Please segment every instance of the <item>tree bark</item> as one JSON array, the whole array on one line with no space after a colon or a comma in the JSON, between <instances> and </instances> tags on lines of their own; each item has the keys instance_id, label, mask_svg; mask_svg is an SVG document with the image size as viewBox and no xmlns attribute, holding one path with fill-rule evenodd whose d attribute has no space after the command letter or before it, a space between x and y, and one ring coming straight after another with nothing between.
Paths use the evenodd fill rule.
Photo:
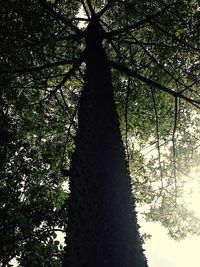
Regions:
<instances>
[{"instance_id":1,"label":"tree bark","mask_svg":"<svg viewBox=\"0 0 200 267\"><path fill-rule=\"evenodd\" d=\"M101 267L105 266L112 267L147 267L146 260L143 253L139 236L136 215L134 208L131 191L130 178L127 167L113 95L113 87L111 81L111 73L109 68L108 59L102 45L102 41L101 37L102 31L96 19L88 27L88 33L86 53L86 62L85 85L82 92L78 117L79 123L76 140L76 147L72 159L70 173L70 190L68 226L66 241L66 251L62 267Z\"/></svg>"}]
</instances>

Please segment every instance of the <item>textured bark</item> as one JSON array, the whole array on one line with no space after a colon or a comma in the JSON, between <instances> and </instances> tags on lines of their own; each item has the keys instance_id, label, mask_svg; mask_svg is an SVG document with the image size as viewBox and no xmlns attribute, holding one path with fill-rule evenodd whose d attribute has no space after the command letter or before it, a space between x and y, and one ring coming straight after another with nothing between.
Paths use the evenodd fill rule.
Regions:
<instances>
[{"instance_id":1,"label":"textured bark","mask_svg":"<svg viewBox=\"0 0 200 267\"><path fill-rule=\"evenodd\" d=\"M88 28L86 61L85 85L82 93L79 112L79 126L76 139L76 148L72 160L70 174L70 185L69 216L66 242L67 242L65 257L63 267L101 267L105 266L112 267L147 267L146 261L143 255L141 244L139 238L136 214L134 210L131 192L130 179L125 158L124 149L122 143L118 120L113 97L113 88L111 82L111 75L106 54L102 47L101 32L98 22L95 18Z\"/></svg>"}]
</instances>

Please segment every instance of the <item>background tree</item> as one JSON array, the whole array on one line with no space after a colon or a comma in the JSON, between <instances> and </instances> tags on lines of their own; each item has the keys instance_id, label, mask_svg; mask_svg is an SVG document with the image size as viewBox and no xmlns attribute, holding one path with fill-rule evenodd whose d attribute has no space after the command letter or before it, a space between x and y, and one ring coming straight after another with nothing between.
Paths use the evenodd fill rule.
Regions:
<instances>
[{"instance_id":1,"label":"background tree","mask_svg":"<svg viewBox=\"0 0 200 267\"><path fill-rule=\"evenodd\" d=\"M116 103L121 125L121 129L132 178L134 194L137 202L141 204L147 203L150 209L146 214L147 219L162 222L169 230L170 235L177 239L184 237L187 232L199 233L199 219L183 205L181 198L184 173L188 176L190 167L195 160L198 165L199 129L198 125L199 41L198 33L199 13L198 1L147 1L143 4L136 1L62 1L41 1L9 1L1 4L1 29L0 33L1 45L0 51L1 63L1 159L1 212L2 216L1 228L2 244L1 251L2 265L6 266L11 258L16 257L22 266L57 266L61 260L59 244L55 239L55 229L62 230L66 225L66 194L62 184L68 180L60 174L60 169L68 169L74 145L74 137L77 126L77 113L82 86L84 82L87 27L96 12L99 17L102 30L103 45L109 60L109 65L112 70L112 81ZM157 152L146 155L151 149ZM177 226L177 218L181 223Z\"/></svg>"}]
</instances>

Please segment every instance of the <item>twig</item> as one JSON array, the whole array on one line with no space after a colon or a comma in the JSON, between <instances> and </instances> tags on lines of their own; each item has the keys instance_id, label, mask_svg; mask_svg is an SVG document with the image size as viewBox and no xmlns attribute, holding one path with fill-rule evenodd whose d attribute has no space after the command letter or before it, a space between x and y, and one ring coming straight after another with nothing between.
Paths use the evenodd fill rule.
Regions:
<instances>
[{"instance_id":1,"label":"twig","mask_svg":"<svg viewBox=\"0 0 200 267\"><path fill-rule=\"evenodd\" d=\"M163 189L163 174L161 160L160 142L159 129L159 120L157 111L156 102L154 95L154 93L152 88L150 85L150 89L152 97L153 105L155 114L156 126L156 134L157 144L158 158L160 170L161 180L161 185Z\"/></svg>"},{"instance_id":2,"label":"twig","mask_svg":"<svg viewBox=\"0 0 200 267\"><path fill-rule=\"evenodd\" d=\"M131 82L131 78L132 77L128 76L127 94L126 95L125 110L125 142L126 146L127 160L128 165L129 163L129 154L128 139L128 112L129 102L130 90Z\"/></svg>"},{"instance_id":3,"label":"twig","mask_svg":"<svg viewBox=\"0 0 200 267\"><path fill-rule=\"evenodd\" d=\"M184 92L191 87L195 85L199 82L200 82L200 79L196 80L198 81L195 81L189 85L188 85L183 89L179 92L182 93ZM196 91L196 93L197 93L197 92Z\"/></svg>"},{"instance_id":4,"label":"twig","mask_svg":"<svg viewBox=\"0 0 200 267\"><path fill-rule=\"evenodd\" d=\"M173 172L175 187L175 200L176 202L177 192L177 187L176 170L176 142L175 140L176 136L175 138L177 128L177 124L178 108L178 101L177 97L175 97L174 112L174 124L172 137L172 141L173 157Z\"/></svg>"},{"instance_id":5,"label":"twig","mask_svg":"<svg viewBox=\"0 0 200 267\"><path fill-rule=\"evenodd\" d=\"M66 140L64 144L63 154L61 160L61 169L63 168L63 164L65 156L66 148L67 144L69 141L69 137L71 133L71 128L74 123L74 119L77 113L80 103L80 97L78 101L78 102L71 117L70 123L67 131Z\"/></svg>"}]
</instances>

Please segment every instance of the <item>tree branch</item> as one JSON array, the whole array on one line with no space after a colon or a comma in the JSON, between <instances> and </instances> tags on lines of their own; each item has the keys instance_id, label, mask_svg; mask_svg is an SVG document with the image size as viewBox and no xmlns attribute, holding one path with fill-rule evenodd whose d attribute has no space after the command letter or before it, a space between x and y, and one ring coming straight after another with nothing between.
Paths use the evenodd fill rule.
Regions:
<instances>
[{"instance_id":1,"label":"tree branch","mask_svg":"<svg viewBox=\"0 0 200 267\"><path fill-rule=\"evenodd\" d=\"M161 43L149 42L145 42L139 41L139 45L138 42L127 39L124 39L121 41L130 45L133 45L131 44L136 45L151 46L163 47L172 48L174 47L167 44ZM114 40L115 40L115 38L111 38Z\"/></svg>"},{"instance_id":2,"label":"tree branch","mask_svg":"<svg viewBox=\"0 0 200 267\"><path fill-rule=\"evenodd\" d=\"M179 92L174 91L171 89L163 85L162 85L155 81L145 77L137 72L138 71L131 70L125 66L122 65L112 61L109 61L110 66L115 69L126 74L136 78L145 83L148 85L152 86L175 97L182 99L189 103L198 108L200 108L200 101L193 99L190 98L184 95Z\"/></svg>"},{"instance_id":3,"label":"tree branch","mask_svg":"<svg viewBox=\"0 0 200 267\"><path fill-rule=\"evenodd\" d=\"M79 28L72 24L70 20L68 20L63 16L59 13L54 10L45 0L37 0L42 7L47 11L57 20L62 22L67 26L71 28L71 29L77 33L83 32L79 29Z\"/></svg>"},{"instance_id":4,"label":"tree branch","mask_svg":"<svg viewBox=\"0 0 200 267\"><path fill-rule=\"evenodd\" d=\"M60 92L62 99L64 103L64 107L60 100L56 95L55 93L54 96L56 100L61 107L65 112L69 120L71 120L69 107L68 106L64 97L63 93L62 88L60 88ZM75 124L73 123L74 128L75 128Z\"/></svg>"},{"instance_id":5,"label":"tree branch","mask_svg":"<svg viewBox=\"0 0 200 267\"><path fill-rule=\"evenodd\" d=\"M89 19L90 19L90 15L85 4L84 0L79 1L82 3L83 7L84 10L88 18Z\"/></svg>"},{"instance_id":6,"label":"tree branch","mask_svg":"<svg viewBox=\"0 0 200 267\"><path fill-rule=\"evenodd\" d=\"M129 164L129 154L128 139L128 112L129 102L130 90L131 82L131 78L132 77L128 76L127 92L126 96L125 109L125 140L126 146L127 160L127 164Z\"/></svg>"},{"instance_id":7,"label":"tree branch","mask_svg":"<svg viewBox=\"0 0 200 267\"><path fill-rule=\"evenodd\" d=\"M69 138L71 134L71 129L74 123L74 120L79 108L80 104L80 96L79 99L76 105L73 113L70 120L69 126L67 132L67 134L65 140L66 140L64 144L63 154L62 155L61 162L60 166L61 164L61 169L63 169L64 165L65 154L66 152L67 143L69 142Z\"/></svg>"},{"instance_id":8,"label":"tree branch","mask_svg":"<svg viewBox=\"0 0 200 267\"><path fill-rule=\"evenodd\" d=\"M136 42L143 50L152 60L154 62L166 73L175 81L181 84L182 85L184 85L180 83L177 78L173 77L175 76L171 74L163 65L159 63L155 57L145 48L135 36L132 35L134 34L129 33L129 34Z\"/></svg>"},{"instance_id":9,"label":"tree branch","mask_svg":"<svg viewBox=\"0 0 200 267\"><path fill-rule=\"evenodd\" d=\"M171 5L166 6L160 11L159 11L153 15L148 17L147 18L135 23L131 25L126 26L122 28L115 30L112 31L105 34L105 38L111 37L111 36L115 35L119 35L124 33L128 33L130 31L135 29L148 23L153 19L161 15L165 12L172 6L175 4L171 4Z\"/></svg>"},{"instance_id":10,"label":"tree branch","mask_svg":"<svg viewBox=\"0 0 200 267\"><path fill-rule=\"evenodd\" d=\"M197 80L188 85L183 89L180 91L182 93L189 89L193 86L200 82L200 79ZM197 93L196 90L195 93Z\"/></svg>"},{"instance_id":11,"label":"tree branch","mask_svg":"<svg viewBox=\"0 0 200 267\"><path fill-rule=\"evenodd\" d=\"M111 1L107 1L109 2L104 6L102 10L97 13L97 16L100 17L113 5L114 1L113 0L109 0Z\"/></svg>"},{"instance_id":12,"label":"tree branch","mask_svg":"<svg viewBox=\"0 0 200 267\"><path fill-rule=\"evenodd\" d=\"M50 63L45 64L41 66L28 68L20 69L6 70L0 71L0 74L23 74L29 72L27 73L38 71L46 68L50 68L54 67L59 66L70 64L72 64L79 60L77 59L73 59L75 60L64 60L56 62Z\"/></svg>"},{"instance_id":13,"label":"tree branch","mask_svg":"<svg viewBox=\"0 0 200 267\"><path fill-rule=\"evenodd\" d=\"M178 108L178 101L177 97L175 97L174 110L174 124L172 136L172 141L173 157L173 172L175 187L175 200L176 202L177 194L177 187L176 170L176 142L175 138L177 127Z\"/></svg>"},{"instance_id":14,"label":"tree branch","mask_svg":"<svg viewBox=\"0 0 200 267\"><path fill-rule=\"evenodd\" d=\"M57 41L67 41L74 40L84 37L84 32L81 31L80 33L76 34L71 34L67 36L61 36L56 38Z\"/></svg>"},{"instance_id":15,"label":"tree branch","mask_svg":"<svg viewBox=\"0 0 200 267\"><path fill-rule=\"evenodd\" d=\"M150 87L152 97L153 105L155 114L156 128L156 136L157 144L158 158L160 170L161 180L161 186L163 189L163 174L161 160L160 142L159 127L159 120L156 104L155 95L154 97L154 92L151 86Z\"/></svg>"},{"instance_id":16,"label":"tree branch","mask_svg":"<svg viewBox=\"0 0 200 267\"><path fill-rule=\"evenodd\" d=\"M86 0L87 4L92 15L96 14L95 13L95 12L90 0Z\"/></svg>"},{"instance_id":17,"label":"tree branch","mask_svg":"<svg viewBox=\"0 0 200 267\"><path fill-rule=\"evenodd\" d=\"M61 81L54 89L50 91L48 95L43 99L40 102L40 103L44 101L49 98L50 98L59 90L74 73L79 67L83 61L85 57L85 51L84 51L79 59L79 60L76 61L73 65L71 69L66 73L64 77Z\"/></svg>"},{"instance_id":18,"label":"tree branch","mask_svg":"<svg viewBox=\"0 0 200 267\"><path fill-rule=\"evenodd\" d=\"M150 25L151 24L162 32L166 34L167 35L181 44L190 48L196 51L200 52L200 49L193 46L189 43L181 39L174 35L175 34L170 33L164 29L159 25L157 23L153 22L151 18L149 20Z\"/></svg>"}]
</instances>

